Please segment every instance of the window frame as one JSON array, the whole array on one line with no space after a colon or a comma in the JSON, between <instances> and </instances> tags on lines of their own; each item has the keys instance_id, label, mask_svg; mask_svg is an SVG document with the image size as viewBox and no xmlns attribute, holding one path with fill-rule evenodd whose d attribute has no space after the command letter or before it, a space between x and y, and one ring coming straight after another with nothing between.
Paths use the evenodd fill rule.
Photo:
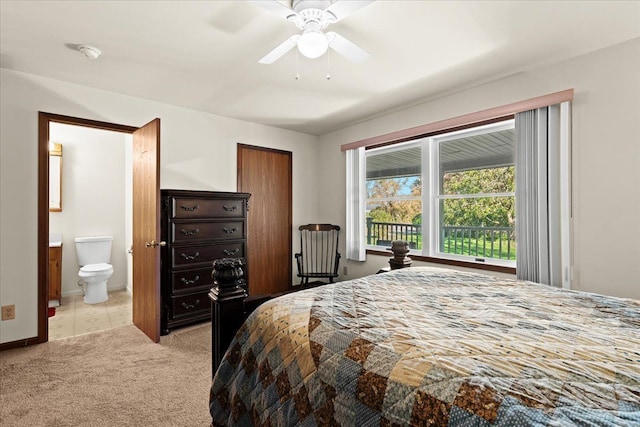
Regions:
<instances>
[{"instance_id":1,"label":"window frame","mask_svg":"<svg viewBox=\"0 0 640 427\"><path fill-rule=\"evenodd\" d=\"M455 195L455 197L440 194L440 180L442 174L439 169L439 151L441 143L455 139L483 134L508 129L513 129L515 125L514 115L502 117L468 125L461 128L450 129L393 142L365 147L365 168L367 158L371 156L396 151L413 146L421 146L422 214L422 250L411 249L409 255L416 260L475 268L510 273L515 273L516 260L504 260L493 258L480 258L471 256L451 254L439 251L439 242L440 220L439 208L440 200L451 198L461 198L468 195ZM366 254L388 255L387 247L365 244ZM497 197L504 196L515 197L515 191L506 193L495 193L473 194L472 197ZM365 204L370 200L367 196ZM367 181L365 173L365 186Z\"/></svg>"}]
</instances>

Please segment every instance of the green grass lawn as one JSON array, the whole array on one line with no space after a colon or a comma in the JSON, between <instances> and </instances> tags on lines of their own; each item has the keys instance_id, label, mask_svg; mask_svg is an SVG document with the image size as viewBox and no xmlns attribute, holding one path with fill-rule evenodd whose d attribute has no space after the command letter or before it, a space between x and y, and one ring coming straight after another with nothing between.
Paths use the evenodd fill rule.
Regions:
<instances>
[{"instance_id":1,"label":"green grass lawn","mask_svg":"<svg viewBox=\"0 0 640 427\"><path fill-rule=\"evenodd\" d=\"M493 241L493 252L492 249L492 244L491 240L467 238L462 242L459 238L457 244L452 237L444 240L443 252L452 254L463 255L486 258L492 258L510 260L516 260L516 247L515 242L504 239ZM509 252L509 244L511 246Z\"/></svg>"},{"instance_id":2,"label":"green grass lawn","mask_svg":"<svg viewBox=\"0 0 640 427\"><path fill-rule=\"evenodd\" d=\"M516 245L514 241L510 241L506 238L498 239L493 242L493 252L491 248L491 240L468 238L465 237L464 241L457 239L457 246L454 238L445 238L442 252L450 254L461 255L476 257L512 260L516 260ZM422 236L412 236L408 241L414 243L412 249L422 250ZM376 243L376 238L373 236L372 242ZM511 246L509 252L509 243Z\"/></svg>"}]
</instances>

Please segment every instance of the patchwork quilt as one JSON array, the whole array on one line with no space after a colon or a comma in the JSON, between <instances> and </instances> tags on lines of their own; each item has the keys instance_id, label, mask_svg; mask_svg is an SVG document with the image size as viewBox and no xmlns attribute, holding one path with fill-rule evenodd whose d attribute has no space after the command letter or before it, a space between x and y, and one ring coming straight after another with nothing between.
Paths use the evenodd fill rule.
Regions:
<instances>
[{"instance_id":1,"label":"patchwork quilt","mask_svg":"<svg viewBox=\"0 0 640 427\"><path fill-rule=\"evenodd\" d=\"M214 426L375 426L640 426L640 301L558 289L543 285L443 269L415 267L296 292L264 303L249 317L232 342L213 380L210 396L210 411Z\"/></svg>"}]
</instances>

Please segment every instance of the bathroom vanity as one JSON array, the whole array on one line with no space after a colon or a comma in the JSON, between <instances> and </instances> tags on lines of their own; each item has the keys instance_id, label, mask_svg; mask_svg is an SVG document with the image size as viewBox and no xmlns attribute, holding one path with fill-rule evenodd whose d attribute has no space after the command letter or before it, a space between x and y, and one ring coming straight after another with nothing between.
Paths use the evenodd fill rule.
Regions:
<instances>
[{"instance_id":1,"label":"bathroom vanity","mask_svg":"<svg viewBox=\"0 0 640 427\"><path fill-rule=\"evenodd\" d=\"M62 243L58 242L59 243L50 243L49 250L49 301L57 300L59 304L61 301L61 289Z\"/></svg>"},{"instance_id":2,"label":"bathroom vanity","mask_svg":"<svg viewBox=\"0 0 640 427\"><path fill-rule=\"evenodd\" d=\"M161 194L162 203L161 214L161 238L166 244L161 250L161 334L168 334L172 329L201 321L209 320L211 316L211 307L208 295L213 285L213 260L225 258L241 258L247 260L247 216L249 193L241 193L176 190L162 189ZM249 272L244 271L244 277L248 284Z\"/></svg>"}]
</instances>

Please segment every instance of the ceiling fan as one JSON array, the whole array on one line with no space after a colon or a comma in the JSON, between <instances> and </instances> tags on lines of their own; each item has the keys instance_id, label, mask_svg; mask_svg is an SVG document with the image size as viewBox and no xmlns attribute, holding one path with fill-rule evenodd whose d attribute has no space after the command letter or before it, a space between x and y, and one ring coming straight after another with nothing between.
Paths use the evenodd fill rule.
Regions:
<instances>
[{"instance_id":1,"label":"ceiling fan","mask_svg":"<svg viewBox=\"0 0 640 427\"><path fill-rule=\"evenodd\" d=\"M286 40L262 58L258 63L267 64L272 64L296 46L302 55L312 59L318 58L330 48L342 55L353 62L358 63L364 62L369 56L367 52L344 37L332 31L323 32L329 25L339 21L359 9L374 1L370 0L291 0L292 8L287 7L277 0L253 0L251 2L292 22L301 30L303 34L296 34Z\"/></svg>"}]
</instances>

